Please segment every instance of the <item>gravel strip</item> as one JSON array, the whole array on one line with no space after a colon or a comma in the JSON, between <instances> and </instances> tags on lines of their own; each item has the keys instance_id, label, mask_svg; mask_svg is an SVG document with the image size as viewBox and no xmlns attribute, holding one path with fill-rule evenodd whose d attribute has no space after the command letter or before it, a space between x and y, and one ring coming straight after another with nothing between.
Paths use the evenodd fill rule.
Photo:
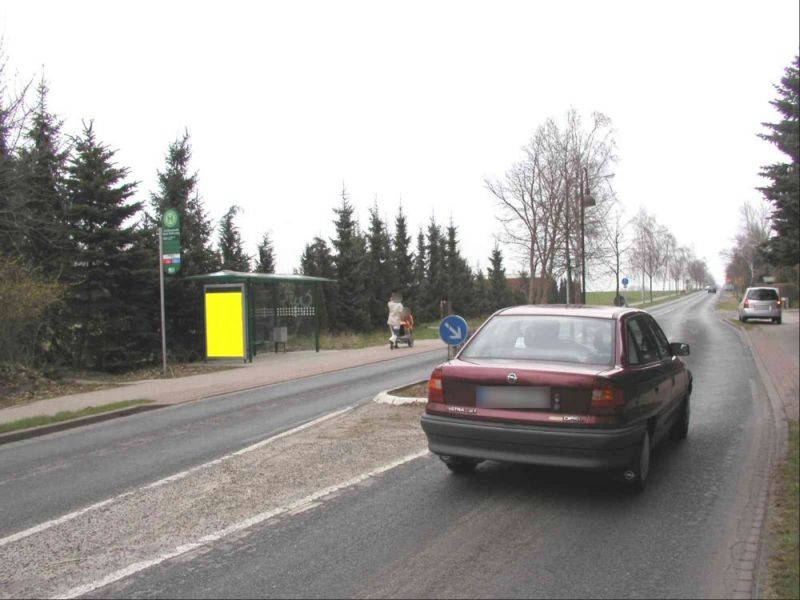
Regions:
<instances>
[{"instance_id":1,"label":"gravel strip","mask_svg":"<svg viewBox=\"0 0 800 600\"><path fill-rule=\"evenodd\" d=\"M159 487L139 490L115 502L39 533L0 548L0 597L51 597L92 582L134 563L149 560L258 514L284 505L413 453L424 450L427 441L418 423L423 407L369 403L347 414L278 440L247 454L236 456Z\"/></svg>"}]
</instances>

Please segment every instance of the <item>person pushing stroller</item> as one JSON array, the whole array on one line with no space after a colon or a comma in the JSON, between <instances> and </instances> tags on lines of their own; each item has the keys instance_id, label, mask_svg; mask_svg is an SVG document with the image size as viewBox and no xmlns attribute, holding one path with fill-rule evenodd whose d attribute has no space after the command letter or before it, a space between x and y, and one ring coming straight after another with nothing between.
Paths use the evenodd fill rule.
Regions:
<instances>
[{"instance_id":1,"label":"person pushing stroller","mask_svg":"<svg viewBox=\"0 0 800 600\"><path fill-rule=\"evenodd\" d=\"M409 347L413 346L413 340L414 318L409 309L403 306L402 301L402 296L398 293L393 293L387 305L389 310L389 315L387 321L391 334L389 339L390 349L394 349L398 348L400 342L405 342Z\"/></svg>"}]
</instances>

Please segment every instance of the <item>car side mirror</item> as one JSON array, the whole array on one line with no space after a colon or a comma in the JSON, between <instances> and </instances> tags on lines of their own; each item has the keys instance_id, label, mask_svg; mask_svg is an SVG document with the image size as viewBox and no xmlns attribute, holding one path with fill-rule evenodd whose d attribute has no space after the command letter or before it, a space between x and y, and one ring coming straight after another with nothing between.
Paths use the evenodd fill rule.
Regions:
<instances>
[{"instance_id":1,"label":"car side mirror","mask_svg":"<svg viewBox=\"0 0 800 600\"><path fill-rule=\"evenodd\" d=\"M675 356L686 356L690 355L690 348L688 344L684 343L670 343L670 349L671 353Z\"/></svg>"}]
</instances>

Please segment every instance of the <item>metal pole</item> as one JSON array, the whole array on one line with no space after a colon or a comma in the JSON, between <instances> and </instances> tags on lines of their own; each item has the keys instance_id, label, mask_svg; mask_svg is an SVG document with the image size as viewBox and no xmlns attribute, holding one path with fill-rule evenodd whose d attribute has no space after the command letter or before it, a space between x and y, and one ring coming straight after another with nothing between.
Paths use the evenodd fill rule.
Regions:
<instances>
[{"instance_id":1,"label":"metal pole","mask_svg":"<svg viewBox=\"0 0 800 600\"><path fill-rule=\"evenodd\" d=\"M585 166L581 177L580 192L580 196L581 208L580 212L581 224L581 304L586 304L586 282L585 259L585 205L584 182L587 178ZM588 181L586 181L587 186L588 188Z\"/></svg>"},{"instance_id":2,"label":"metal pole","mask_svg":"<svg viewBox=\"0 0 800 600\"><path fill-rule=\"evenodd\" d=\"M567 272L566 301L567 305L571 303L571 295L572 273L570 258L569 243L570 234L569 215L569 176L567 172L565 188L566 192L565 217L566 221L566 250Z\"/></svg>"},{"instance_id":3,"label":"metal pole","mask_svg":"<svg viewBox=\"0 0 800 600\"><path fill-rule=\"evenodd\" d=\"M314 283L313 288L314 321L315 349L317 353L320 351L320 302L319 300L321 283Z\"/></svg>"},{"instance_id":4,"label":"metal pole","mask_svg":"<svg viewBox=\"0 0 800 600\"><path fill-rule=\"evenodd\" d=\"M158 262L160 285L160 298L162 353L162 374L166 377L167 367L166 343L165 320L165 301L164 278L164 271L162 262L163 252L163 231L160 226L158 231L159 239L159 245Z\"/></svg>"}]
</instances>

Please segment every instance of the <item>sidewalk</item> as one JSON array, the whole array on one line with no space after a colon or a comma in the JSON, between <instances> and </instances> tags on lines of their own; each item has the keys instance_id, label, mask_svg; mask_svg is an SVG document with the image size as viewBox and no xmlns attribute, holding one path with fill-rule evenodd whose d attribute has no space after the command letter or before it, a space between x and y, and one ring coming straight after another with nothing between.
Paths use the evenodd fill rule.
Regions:
<instances>
[{"instance_id":1,"label":"sidewalk","mask_svg":"<svg viewBox=\"0 0 800 600\"><path fill-rule=\"evenodd\" d=\"M783 310L782 325L775 325L766 321L760 322L750 322L741 329L758 355L781 401L785 419L797 421L800 417L800 313L795 309ZM718 314L724 318L738 320L738 314L734 311L719 310ZM722 293L727 296L731 294Z\"/></svg>"},{"instance_id":2,"label":"sidewalk","mask_svg":"<svg viewBox=\"0 0 800 600\"><path fill-rule=\"evenodd\" d=\"M0 409L0 424L24 418L43 415L53 415L62 411L74 411L91 406L98 406L128 400L146 399L162 405L171 405L331 372L437 350L441 351L442 360L446 359L446 347L440 339L416 340L413 348L389 349L388 345L352 350L303 351L283 353L266 353L257 356L253 363L243 364L237 362L237 366L229 370L172 379L156 379L132 383L113 388L42 400L22 406Z\"/></svg>"}]
</instances>

